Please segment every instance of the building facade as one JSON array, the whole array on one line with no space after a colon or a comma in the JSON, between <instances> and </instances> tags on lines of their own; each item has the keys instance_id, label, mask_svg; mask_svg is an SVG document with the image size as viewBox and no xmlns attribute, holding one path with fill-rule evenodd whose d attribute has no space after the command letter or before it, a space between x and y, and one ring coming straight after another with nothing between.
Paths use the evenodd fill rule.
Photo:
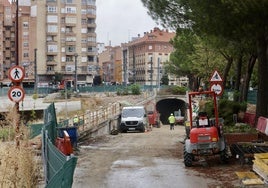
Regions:
<instances>
[{"instance_id":1,"label":"building facade","mask_svg":"<svg viewBox=\"0 0 268 188\"><path fill-rule=\"evenodd\" d=\"M47 0L43 1L34 1L31 6L36 8L37 15L37 28L45 28L38 31L37 49L37 70L39 82L48 82L54 79L58 74L62 79L75 80L77 77L77 84L81 85L92 84L94 76L98 74L97 57L96 26L96 0Z\"/></svg>"},{"instance_id":2,"label":"building facade","mask_svg":"<svg viewBox=\"0 0 268 188\"><path fill-rule=\"evenodd\" d=\"M11 82L8 78L8 71L12 66L17 65L24 67L25 71L24 83L34 83L34 66L35 54L36 28L36 18L31 16L31 7L27 5L22 4L19 8L18 13L17 11L16 3L10 4L9 0L4 0L0 2L0 55L0 82L7 86ZM16 16L18 14L18 19Z\"/></svg>"},{"instance_id":3,"label":"building facade","mask_svg":"<svg viewBox=\"0 0 268 188\"><path fill-rule=\"evenodd\" d=\"M109 84L115 84L122 83L122 50L120 46L110 47L112 46L106 46L104 51L101 53L99 55L100 74L104 83Z\"/></svg>"},{"instance_id":4,"label":"building facade","mask_svg":"<svg viewBox=\"0 0 268 188\"><path fill-rule=\"evenodd\" d=\"M145 32L143 37L139 36L130 42L128 44L128 67L129 79L128 77L129 82L144 85L156 85L160 86L161 79L164 72L164 64L169 61L169 56L173 51L173 47L170 42L171 39L175 37L175 33L167 30L160 30L159 28L155 28L149 32ZM169 74L169 85L176 85L176 78Z\"/></svg>"},{"instance_id":5,"label":"building facade","mask_svg":"<svg viewBox=\"0 0 268 188\"><path fill-rule=\"evenodd\" d=\"M42 85L46 85L55 83L57 79L66 80L74 80L77 78L77 84L92 84L94 76L98 74L97 57L96 26L96 0L34 0L20 1L17 17L17 11L16 3L10 4L9 0L1 0L0 7L0 82L9 82L7 73L10 67L16 64L16 55L18 50L18 64L24 67L26 74L23 82L36 82ZM16 52L16 31L18 31L18 49ZM18 29L16 29L16 21L18 18Z\"/></svg>"}]
</instances>

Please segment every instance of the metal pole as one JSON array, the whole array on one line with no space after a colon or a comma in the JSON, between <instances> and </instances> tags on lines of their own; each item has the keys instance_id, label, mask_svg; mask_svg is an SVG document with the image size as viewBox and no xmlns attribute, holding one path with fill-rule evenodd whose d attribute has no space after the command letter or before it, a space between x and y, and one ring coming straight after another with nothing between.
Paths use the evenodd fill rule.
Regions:
<instances>
[{"instance_id":1,"label":"metal pole","mask_svg":"<svg viewBox=\"0 0 268 188\"><path fill-rule=\"evenodd\" d=\"M153 89L153 65L152 67L153 63L153 57L151 57L151 58L150 62L151 66L150 70L151 68L150 72L151 86L151 92Z\"/></svg>"},{"instance_id":2,"label":"metal pole","mask_svg":"<svg viewBox=\"0 0 268 188\"><path fill-rule=\"evenodd\" d=\"M16 0L16 14L15 33L16 34L15 37L16 37L15 40L15 60L16 65L19 65L19 23L18 25L19 19L19 0ZM18 120L18 122L16 124L16 131L18 134L19 130L20 120ZM19 115L19 102L16 102L15 105L16 110ZM15 85L19 86L22 83L12 83ZM19 145L19 141L17 139L17 146Z\"/></svg>"},{"instance_id":3,"label":"metal pole","mask_svg":"<svg viewBox=\"0 0 268 188\"><path fill-rule=\"evenodd\" d=\"M158 58L158 90L160 90L160 58Z\"/></svg>"},{"instance_id":4,"label":"metal pole","mask_svg":"<svg viewBox=\"0 0 268 188\"><path fill-rule=\"evenodd\" d=\"M34 52L34 78L35 82L34 87L34 92L36 95L37 91L37 83L38 85L37 76L37 50L35 47Z\"/></svg>"},{"instance_id":5,"label":"metal pole","mask_svg":"<svg viewBox=\"0 0 268 188\"><path fill-rule=\"evenodd\" d=\"M75 92L77 92L78 91L77 86L77 58L78 54L76 52L75 54Z\"/></svg>"}]
</instances>

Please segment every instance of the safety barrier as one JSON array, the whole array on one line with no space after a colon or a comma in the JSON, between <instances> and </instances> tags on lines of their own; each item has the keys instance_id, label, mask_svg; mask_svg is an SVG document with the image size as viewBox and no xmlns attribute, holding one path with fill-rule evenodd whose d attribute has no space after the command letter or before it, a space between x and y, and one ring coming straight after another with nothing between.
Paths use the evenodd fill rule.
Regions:
<instances>
[{"instance_id":1,"label":"safety barrier","mask_svg":"<svg viewBox=\"0 0 268 188\"><path fill-rule=\"evenodd\" d=\"M70 188L72 187L74 171L77 163L77 158L71 154L70 142L71 141L64 137L63 143L60 142L58 137L57 124L55 109L54 102L45 110L44 117L44 125L42 129L42 154L44 167L45 179L45 188L52 188L56 187L63 188ZM58 145L58 147L55 146L56 142ZM67 135L65 132L65 137L67 137ZM67 154L69 155L64 155L64 153Z\"/></svg>"}]
</instances>

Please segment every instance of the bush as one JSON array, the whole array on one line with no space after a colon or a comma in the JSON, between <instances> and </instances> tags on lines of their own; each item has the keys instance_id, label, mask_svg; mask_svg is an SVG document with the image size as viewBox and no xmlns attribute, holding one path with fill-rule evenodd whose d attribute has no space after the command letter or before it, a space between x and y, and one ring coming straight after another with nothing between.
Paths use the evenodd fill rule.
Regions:
<instances>
[{"instance_id":1,"label":"bush","mask_svg":"<svg viewBox=\"0 0 268 188\"><path fill-rule=\"evenodd\" d=\"M187 88L185 87L175 86L174 85L171 89L172 94L177 95L185 95L187 90Z\"/></svg>"},{"instance_id":2,"label":"bush","mask_svg":"<svg viewBox=\"0 0 268 188\"><path fill-rule=\"evenodd\" d=\"M131 85L131 88L130 88L133 95L140 95L141 94L141 90L139 85L135 84Z\"/></svg>"},{"instance_id":3,"label":"bush","mask_svg":"<svg viewBox=\"0 0 268 188\"><path fill-rule=\"evenodd\" d=\"M219 117L222 117L224 120L224 124L227 125L234 125L233 116L235 114L237 114L242 111L243 112L247 111L246 110L247 104L245 103L240 103L232 101L230 101L226 99L220 99L218 103L218 109ZM208 113L209 117L213 117L214 115L214 105L212 100L209 101L205 103L205 111Z\"/></svg>"}]
</instances>

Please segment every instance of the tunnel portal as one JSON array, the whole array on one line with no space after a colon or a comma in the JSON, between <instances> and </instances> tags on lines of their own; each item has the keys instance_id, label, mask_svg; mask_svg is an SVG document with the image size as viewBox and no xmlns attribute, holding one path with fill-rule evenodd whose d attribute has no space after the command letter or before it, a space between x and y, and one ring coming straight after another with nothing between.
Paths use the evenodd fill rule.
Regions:
<instances>
[{"instance_id":1,"label":"tunnel portal","mask_svg":"<svg viewBox=\"0 0 268 188\"><path fill-rule=\"evenodd\" d=\"M157 102L156 106L156 110L160 113L160 121L164 124L168 124L168 118L172 112L173 113L175 112L173 111L178 111L180 108L181 112L181 115L185 117L186 113L186 105L185 101L184 101L180 99L170 98L171 99L166 98L168 99L163 99Z\"/></svg>"}]
</instances>

